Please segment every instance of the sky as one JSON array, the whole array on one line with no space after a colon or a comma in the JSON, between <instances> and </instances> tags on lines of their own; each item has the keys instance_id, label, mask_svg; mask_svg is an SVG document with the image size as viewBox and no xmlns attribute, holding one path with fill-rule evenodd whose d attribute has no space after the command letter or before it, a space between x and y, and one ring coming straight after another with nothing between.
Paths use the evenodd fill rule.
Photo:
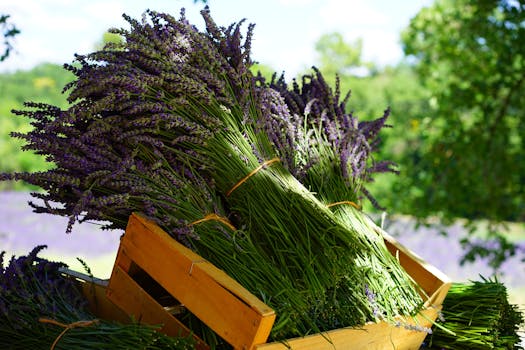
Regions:
<instances>
[{"instance_id":1,"label":"sky","mask_svg":"<svg viewBox=\"0 0 525 350\"><path fill-rule=\"evenodd\" d=\"M335 32L342 33L346 41L351 42L359 38L363 38L363 58L383 66L396 63L404 56L399 40L400 31L407 26L410 20L422 7L430 5L431 0L280 0L249 1L235 0L208 0L212 16L219 25L225 26L245 18L247 23L256 23L252 46L252 59L270 66L277 71L294 75L316 64L315 42L324 34ZM189 0L0 0L0 14L10 14L10 19L21 31L14 41L15 50L9 58L0 64L0 72L11 72L21 69L28 69L43 61L60 64L72 62L75 53L83 54L94 50L96 43L101 41L103 33L110 27L129 28L122 17L123 12L138 20L146 9L169 13L177 17L181 8L185 8L189 21L202 29L203 21L198 12L204 7L203 3Z\"/></svg>"}]
</instances>

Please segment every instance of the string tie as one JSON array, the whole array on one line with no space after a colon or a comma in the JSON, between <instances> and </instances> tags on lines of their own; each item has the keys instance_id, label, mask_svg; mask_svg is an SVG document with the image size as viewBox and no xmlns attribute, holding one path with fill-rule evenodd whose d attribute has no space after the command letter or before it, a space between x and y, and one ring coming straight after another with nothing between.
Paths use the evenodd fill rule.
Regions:
<instances>
[{"instance_id":1,"label":"string tie","mask_svg":"<svg viewBox=\"0 0 525 350\"><path fill-rule=\"evenodd\" d=\"M355 203L356 202L348 201L339 201L341 202L337 202L329 204L326 206L329 208L333 206L341 205L345 204L350 205L359 210L361 209L361 206Z\"/></svg>"},{"instance_id":2,"label":"string tie","mask_svg":"<svg viewBox=\"0 0 525 350\"><path fill-rule=\"evenodd\" d=\"M201 219L194 221L189 224L191 226L204 222L212 220L217 221L222 223L231 229L231 230L236 231L236 229L230 221L226 218L218 215L214 213L210 213Z\"/></svg>"},{"instance_id":3,"label":"string tie","mask_svg":"<svg viewBox=\"0 0 525 350\"><path fill-rule=\"evenodd\" d=\"M227 198L228 197L239 187L251 177L261 170L262 169L274 163L279 162L280 162L280 158L276 157L271 159L264 162L257 167L233 186L226 194Z\"/></svg>"},{"instance_id":4,"label":"string tie","mask_svg":"<svg viewBox=\"0 0 525 350\"><path fill-rule=\"evenodd\" d=\"M99 323L99 319L89 320L83 320L75 322L69 324L65 324L55 320L46 318L39 318L39 322L43 323L47 323L52 324L64 328L64 329L57 337L51 346L50 350L54 350L56 346L59 341L68 330L75 328L79 328L88 327Z\"/></svg>"}]
</instances>

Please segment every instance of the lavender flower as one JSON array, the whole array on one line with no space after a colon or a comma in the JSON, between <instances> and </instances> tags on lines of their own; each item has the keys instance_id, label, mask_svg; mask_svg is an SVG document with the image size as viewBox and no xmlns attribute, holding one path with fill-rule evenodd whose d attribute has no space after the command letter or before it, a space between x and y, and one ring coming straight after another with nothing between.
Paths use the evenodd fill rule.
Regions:
<instances>
[{"instance_id":1,"label":"lavender flower","mask_svg":"<svg viewBox=\"0 0 525 350\"><path fill-rule=\"evenodd\" d=\"M245 84L252 84L249 67L252 63L250 53L253 25L249 26L243 45L242 21L227 28L219 28L212 19L207 8L202 13L207 29L207 33L201 33L186 20L183 10L179 19L152 11L146 11L141 22L124 15L132 29L112 29L114 33L122 35L126 40L121 44L109 44L102 50L86 55L76 55L76 64L64 66L76 75L76 80L63 89L69 93L70 106L66 111L47 104L28 102L25 110L13 111L14 114L30 118L35 129L27 133L13 133L13 137L26 141L25 149L41 154L56 165L55 169L37 173L1 174L0 180L22 180L42 188L46 194L33 194L37 198L43 200L45 204L31 203L36 212L57 214L69 217L67 232L71 232L73 224L78 221L114 219L105 228L124 228L131 210L143 211L150 214L157 214L159 204L146 199L149 178L158 178L157 169L164 167L158 160L165 161L176 174L170 185L180 187L184 179L193 179L196 172L213 188L213 179L207 175L207 160L196 150L206 148L206 141L222 128L220 119L206 113L187 115L186 108L198 100L204 106L212 100L217 100L229 109L239 105L248 107ZM203 197L209 197L206 189L202 189ZM186 232L182 227L176 227L177 231Z\"/></svg>"},{"instance_id":2,"label":"lavender flower","mask_svg":"<svg viewBox=\"0 0 525 350\"><path fill-rule=\"evenodd\" d=\"M369 287L368 284L365 284L365 295L367 296L369 304L372 309L373 316L377 319L381 319L382 318L382 314L378 306L376 295Z\"/></svg>"},{"instance_id":3,"label":"lavender flower","mask_svg":"<svg viewBox=\"0 0 525 350\"><path fill-rule=\"evenodd\" d=\"M422 326L420 325L410 323L399 321L398 320L395 324L396 327L402 327L407 330L412 331L422 332L431 335L433 332L431 328Z\"/></svg>"},{"instance_id":4,"label":"lavender flower","mask_svg":"<svg viewBox=\"0 0 525 350\"><path fill-rule=\"evenodd\" d=\"M320 71L314 68L314 74L302 76L301 86L294 80L289 88L282 75L278 80L275 75L270 83L266 82L261 76L256 77L261 86L267 86L280 93L278 97L272 96L263 101L269 106L262 127L270 136L273 143L290 171L308 185L307 170L320 161L319 154L323 154L323 157L333 157L332 162L339 165L339 171L334 172L334 176L342 176L349 191L348 197L354 198L359 192L368 198L375 207L380 208L377 202L364 186L365 182L373 181L373 174L383 172L397 172L392 161L376 161L373 156L379 142L378 132L384 127L390 112L388 108L382 117L372 121L358 121L354 114L346 112L346 106L350 96L350 91L342 98L338 78L334 91L329 87ZM289 144L291 140L297 140L293 146ZM314 187L315 192L323 191ZM264 96L271 95L267 92Z\"/></svg>"},{"instance_id":5,"label":"lavender flower","mask_svg":"<svg viewBox=\"0 0 525 350\"><path fill-rule=\"evenodd\" d=\"M60 268L67 266L59 262L53 262L42 259L37 256L40 251L47 247L43 245L34 248L27 256L22 256L17 258L12 257L7 266L4 266L2 258L0 278L0 305L4 305L0 310L0 319L12 319L13 323L23 313L32 308L36 308L42 317L60 317L63 310L54 302L52 297L57 290L61 290L61 297L69 303L73 308L78 309L80 313L86 308L87 303L73 284L73 282L65 279L61 274ZM11 302L13 298L24 298L26 306ZM39 292L34 294L33 288Z\"/></svg>"},{"instance_id":6,"label":"lavender flower","mask_svg":"<svg viewBox=\"0 0 525 350\"><path fill-rule=\"evenodd\" d=\"M195 345L192 338L173 338L158 333L155 327L135 324L122 325L117 323L97 319L88 309L88 304L75 280L64 275L60 269L67 266L59 262L54 262L38 257L39 252L46 246L37 246L26 256L12 257L7 266L3 263L4 252L0 253L0 348L5 349L20 349L49 348L78 350L83 349L126 349L130 348L167 349L194 349ZM81 320L89 325L63 333L63 327L59 327L54 323L72 324ZM43 319L52 320L52 324L40 321Z\"/></svg>"}]
</instances>

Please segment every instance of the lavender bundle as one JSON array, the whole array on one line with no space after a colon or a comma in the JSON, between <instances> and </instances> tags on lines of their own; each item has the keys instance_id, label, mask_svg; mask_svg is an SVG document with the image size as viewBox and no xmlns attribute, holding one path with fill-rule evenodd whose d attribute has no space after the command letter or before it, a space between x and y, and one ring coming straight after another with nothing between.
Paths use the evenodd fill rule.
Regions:
<instances>
[{"instance_id":1,"label":"lavender bundle","mask_svg":"<svg viewBox=\"0 0 525 350\"><path fill-rule=\"evenodd\" d=\"M362 250L370 249L359 236L357 228L344 224L280 163L286 161L283 157L276 159L277 152L268 135L258 127L273 100L265 96L266 89L257 86L249 70L251 27L243 44L240 29L242 22L226 28L218 28L206 9L203 14L207 27L206 33L198 32L183 16L179 19L149 11L142 23L127 17L132 30L113 30L125 38L125 43L108 45L104 50L76 58L78 65L67 66L78 78L69 86L71 107L66 112L48 105L28 104L35 109L15 112L33 119L34 130L26 134L14 134L28 141L26 149L34 150L56 164L56 168L47 172L32 174L2 174L3 178L23 180L42 187L46 192L32 194L45 202L43 206L32 203L36 211L65 215L70 218L68 232L76 221L107 220L107 228L123 228L131 211L143 211L178 239L196 250L276 309L278 318L272 332L273 340L346 326L357 326L378 318L374 304L369 302L370 290L379 291L383 276L374 268L354 263ZM416 311L417 301L408 301L410 313ZM222 219L202 221L211 214Z\"/></svg>"},{"instance_id":2,"label":"lavender bundle","mask_svg":"<svg viewBox=\"0 0 525 350\"><path fill-rule=\"evenodd\" d=\"M367 197L375 207L379 208L379 204L365 188L366 183L373 180L373 174L380 172L396 172L391 161L375 161L373 154L379 142L378 133L384 126L389 114L387 109L382 117L372 121L359 122L355 116L346 112L350 92L342 99L337 78L335 92L329 87L320 71L314 68L314 74L303 76L300 87L295 81L290 89L282 76L278 80L274 77L268 85L263 78L258 77L259 84L270 87L269 95L275 95L274 91L279 93L270 108L264 115L268 120L258 126L266 131L282 158L286 159L286 167L311 191L325 204L330 207L341 224L361 233L356 237L364 248L359 250L355 263L366 269L374 266L376 273L382 275L382 286L377 286L372 279L365 281L367 293L374 296L374 313L377 319L389 318L398 314L410 314L418 310L421 300L414 282L387 249L381 235L370 223L363 213L359 211L361 198Z\"/></svg>"},{"instance_id":3,"label":"lavender bundle","mask_svg":"<svg viewBox=\"0 0 525 350\"><path fill-rule=\"evenodd\" d=\"M344 200L359 203L364 196L378 209L383 209L364 185L368 182L372 182L375 173L397 173L394 163L386 160L378 161L373 156L380 142L379 133L384 127L389 127L386 123L390 113L388 108L382 117L369 121L359 121L357 117L347 112L350 96L350 90L345 96L341 96L339 78L336 77L335 91L330 87L319 70L313 67L313 73L304 75L300 85L294 80L290 88L282 75L278 80L275 75L270 83L266 83L264 78L258 77L259 82L278 92L282 99L272 106L273 110L269 113L274 121L264 125L272 125L268 131L274 144L286 153L287 167L302 182L311 187L326 200ZM321 172L330 178L328 180L321 178Z\"/></svg>"},{"instance_id":4,"label":"lavender bundle","mask_svg":"<svg viewBox=\"0 0 525 350\"><path fill-rule=\"evenodd\" d=\"M193 338L176 338L166 336L158 332L156 327L131 323L126 325L98 319L88 311L87 302L74 282L59 271L65 264L48 261L37 256L45 246L37 246L28 255L10 259L8 266L4 266L4 251L0 255L0 345L2 349L66 349L70 350L103 349L170 349L185 350L194 349Z\"/></svg>"},{"instance_id":5,"label":"lavender bundle","mask_svg":"<svg viewBox=\"0 0 525 350\"><path fill-rule=\"evenodd\" d=\"M520 326L525 324L523 311L516 306L509 303L506 287L496 280L482 279L483 280L464 283L453 283L443 304L442 318L444 327L434 327L434 332L425 339L428 348L455 350L456 349L524 349L520 344L520 338L518 332Z\"/></svg>"}]
</instances>

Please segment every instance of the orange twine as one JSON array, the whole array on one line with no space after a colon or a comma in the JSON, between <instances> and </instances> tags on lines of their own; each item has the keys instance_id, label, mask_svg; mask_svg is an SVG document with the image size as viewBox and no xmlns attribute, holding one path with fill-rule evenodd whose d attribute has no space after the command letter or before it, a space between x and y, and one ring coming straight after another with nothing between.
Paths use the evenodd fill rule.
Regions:
<instances>
[{"instance_id":1,"label":"orange twine","mask_svg":"<svg viewBox=\"0 0 525 350\"><path fill-rule=\"evenodd\" d=\"M281 160L277 157L272 159L271 159L264 162L243 178L229 190L226 194L227 197L231 195L231 193L235 190L245 182L252 176L262 169L276 162L278 162Z\"/></svg>"},{"instance_id":2,"label":"orange twine","mask_svg":"<svg viewBox=\"0 0 525 350\"><path fill-rule=\"evenodd\" d=\"M68 324L66 324L59 322L55 320L45 318L41 318L40 317L39 322L44 323L48 323L59 326L64 328L64 329L57 337L51 346L50 350L54 350L58 342L65 333L69 330L74 328L87 327L95 324L99 322L99 320L97 319L86 321L79 321Z\"/></svg>"},{"instance_id":3,"label":"orange twine","mask_svg":"<svg viewBox=\"0 0 525 350\"><path fill-rule=\"evenodd\" d=\"M195 225L202 222L213 220L218 221L229 227L231 230L236 231L236 229L227 218L222 217L214 213L209 213L211 214L208 214L203 218L195 221L189 224L190 226Z\"/></svg>"},{"instance_id":4,"label":"orange twine","mask_svg":"<svg viewBox=\"0 0 525 350\"><path fill-rule=\"evenodd\" d=\"M342 201L333 203L327 205L329 208L333 206L345 204L348 204L354 207L359 210L361 209L361 206L351 201Z\"/></svg>"}]
</instances>

